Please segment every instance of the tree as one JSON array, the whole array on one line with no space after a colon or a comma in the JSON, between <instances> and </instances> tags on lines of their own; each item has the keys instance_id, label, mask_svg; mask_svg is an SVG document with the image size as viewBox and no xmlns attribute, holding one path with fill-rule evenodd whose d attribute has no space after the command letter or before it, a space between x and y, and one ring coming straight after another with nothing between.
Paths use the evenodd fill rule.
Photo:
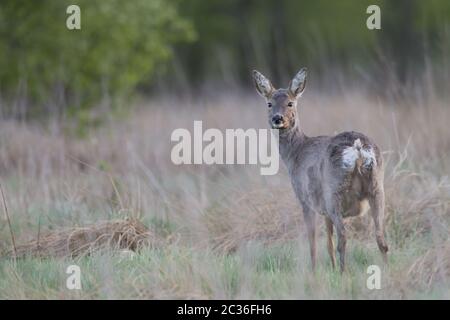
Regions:
<instances>
[{"instance_id":1,"label":"tree","mask_svg":"<svg viewBox=\"0 0 450 320\"><path fill-rule=\"evenodd\" d=\"M107 95L113 98L127 95L139 84L152 78L162 64L171 57L173 43L192 40L195 35L191 24L181 17L174 1L160 0L137 0L131 1L109 0L78 0L77 4L81 10L81 30L69 30L66 26L66 20L69 16L65 9L73 2L66 0L44 0L38 1L16 0L2 0L0 4L0 82L0 89L4 100L11 101L19 97L28 100L26 114L39 111L61 109L68 107L79 109L90 108L103 96Z\"/></svg>"}]
</instances>

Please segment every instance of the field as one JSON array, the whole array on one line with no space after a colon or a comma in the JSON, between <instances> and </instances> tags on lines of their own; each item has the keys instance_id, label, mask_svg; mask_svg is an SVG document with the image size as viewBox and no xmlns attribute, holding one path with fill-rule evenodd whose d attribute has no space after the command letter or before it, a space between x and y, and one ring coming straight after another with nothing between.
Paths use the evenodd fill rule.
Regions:
<instances>
[{"instance_id":1,"label":"field","mask_svg":"<svg viewBox=\"0 0 450 320\"><path fill-rule=\"evenodd\" d=\"M450 299L450 135L448 102L434 95L415 92L401 99L377 99L359 89L347 89L330 94L308 89L300 105L300 121L307 135L333 134L347 130L361 131L372 137L381 146L386 165L385 183L386 195L386 230L389 247L389 264L384 266L376 245L372 222L369 215L346 221L349 230L347 256L348 272L342 275L332 269L326 250L324 222L319 218L318 271L311 274L307 240L301 210L293 193L286 170L283 165L276 176L260 176L258 166L230 165L226 166L187 165L175 166L170 162L171 134L175 128L193 129L193 120L203 120L203 128L267 128L264 102L253 92L232 92L209 96L176 98L167 96L138 102L123 121L113 114L104 113L102 124L82 138L70 133L65 124L51 120L43 124L4 120L0 124L0 180L11 220L15 242L19 245L46 233L68 227L90 225L106 220L136 218L149 227L158 244L129 256L115 250L100 250L89 256L79 257L10 259L4 254L0 259L0 299L165 299L172 298L239 299ZM67 290L65 269L74 263L81 267L82 290ZM381 290L369 290L366 285L368 265L381 265ZM0 220L0 250L5 253L12 248L11 234L3 211Z\"/></svg>"}]
</instances>

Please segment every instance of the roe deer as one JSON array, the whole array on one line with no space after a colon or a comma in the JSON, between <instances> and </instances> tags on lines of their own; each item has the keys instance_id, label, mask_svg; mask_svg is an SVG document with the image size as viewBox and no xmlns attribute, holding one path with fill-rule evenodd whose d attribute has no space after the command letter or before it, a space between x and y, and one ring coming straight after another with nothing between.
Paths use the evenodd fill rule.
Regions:
<instances>
[{"instance_id":1,"label":"roe deer","mask_svg":"<svg viewBox=\"0 0 450 320\"><path fill-rule=\"evenodd\" d=\"M327 245L332 264L334 269L336 262L333 239L333 225L336 229L338 242L337 247L341 272L345 271L345 258L346 232L343 219L347 217L356 216L365 211L370 206L375 228L377 245L386 263L388 247L385 240L383 228L384 208L385 204L383 183L384 175L383 163L379 148L369 137L357 132L344 132L334 136L307 137L303 132L297 116L297 101L305 89L307 70L303 67L291 81L287 89L275 89L267 78L257 71L253 71L253 77L258 93L265 98L268 106L269 123L272 128L279 130L279 148L281 157L288 170L294 191L302 207L308 234L312 267L314 272L316 263L316 212L325 216L327 235Z\"/></svg>"}]
</instances>

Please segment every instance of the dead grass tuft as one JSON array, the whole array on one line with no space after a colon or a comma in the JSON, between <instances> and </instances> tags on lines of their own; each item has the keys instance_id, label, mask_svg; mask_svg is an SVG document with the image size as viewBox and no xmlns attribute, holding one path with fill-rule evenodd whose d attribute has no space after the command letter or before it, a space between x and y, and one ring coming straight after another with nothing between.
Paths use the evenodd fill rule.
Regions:
<instances>
[{"instance_id":1,"label":"dead grass tuft","mask_svg":"<svg viewBox=\"0 0 450 320\"><path fill-rule=\"evenodd\" d=\"M295 239L300 235L299 225L302 229L302 216L301 211L287 189L276 194L266 189L262 190L256 190L244 194L236 195L232 203L212 207L207 214L205 222L209 231L211 241L214 247L218 252L225 253L233 252L241 246L250 241L258 241L264 244L282 243L291 240Z\"/></svg>"},{"instance_id":2,"label":"dead grass tuft","mask_svg":"<svg viewBox=\"0 0 450 320\"><path fill-rule=\"evenodd\" d=\"M138 220L130 219L123 220L107 221L84 227L76 227L49 233L25 244L17 246L16 250L18 259L26 256L41 257L77 257L91 254L96 251L107 248L118 250L125 249L134 251L138 251L144 247L154 247L160 245L162 240L157 238L154 234L150 233L149 229ZM13 256L14 252L10 251L6 255Z\"/></svg>"}]
</instances>

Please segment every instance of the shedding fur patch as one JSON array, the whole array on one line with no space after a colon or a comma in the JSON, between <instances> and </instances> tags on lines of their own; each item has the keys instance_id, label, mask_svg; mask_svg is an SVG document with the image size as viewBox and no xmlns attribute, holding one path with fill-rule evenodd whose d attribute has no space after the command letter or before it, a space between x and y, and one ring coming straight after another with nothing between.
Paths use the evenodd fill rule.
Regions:
<instances>
[{"instance_id":1,"label":"shedding fur patch","mask_svg":"<svg viewBox=\"0 0 450 320\"><path fill-rule=\"evenodd\" d=\"M363 146L360 139L356 139L353 145L345 148L342 153L342 162L343 168L350 171L354 170L356 166L361 167L365 169L370 169L377 164L375 154L373 148L370 146Z\"/></svg>"}]
</instances>

